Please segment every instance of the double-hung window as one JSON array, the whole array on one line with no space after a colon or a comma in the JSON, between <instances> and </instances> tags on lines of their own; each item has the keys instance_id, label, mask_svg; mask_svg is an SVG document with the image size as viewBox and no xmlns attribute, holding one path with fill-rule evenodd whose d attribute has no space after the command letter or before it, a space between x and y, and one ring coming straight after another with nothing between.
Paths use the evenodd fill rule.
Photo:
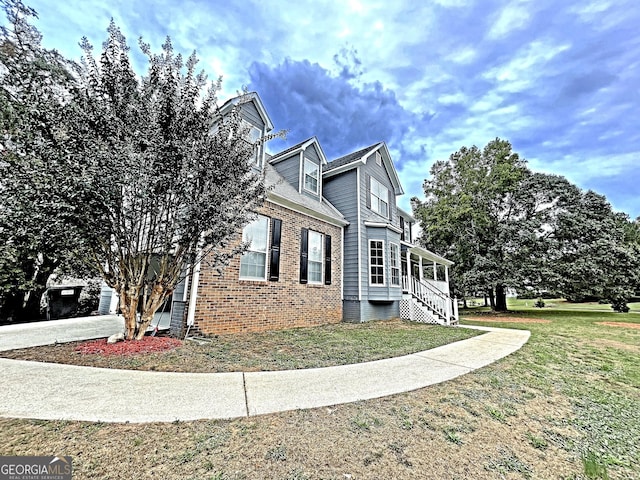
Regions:
<instances>
[{"instance_id":1,"label":"double-hung window","mask_svg":"<svg viewBox=\"0 0 640 480\"><path fill-rule=\"evenodd\" d=\"M318 284L322 283L323 248L323 235L310 229L308 239L308 283L314 284Z\"/></svg>"},{"instance_id":2,"label":"double-hung window","mask_svg":"<svg viewBox=\"0 0 640 480\"><path fill-rule=\"evenodd\" d=\"M269 219L260 215L256 220L245 227L242 233L242 241L249 244L248 249L242 254L240 262L240 278L247 280L266 280L267 266L267 255Z\"/></svg>"},{"instance_id":3,"label":"double-hung window","mask_svg":"<svg viewBox=\"0 0 640 480\"><path fill-rule=\"evenodd\" d=\"M308 159L304 159L304 189L311 192L318 194L319 169L319 165L315 163Z\"/></svg>"},{"instance_id":4,"label":"double-hung window","mask_svg":"<svg viewBox=\"0 0 640 480\"><path fill-rule=\"evenodd\" d=\"M385 285L385 277L384 242L381 240L369 240L369 253L370 275L370 285Z\"/></svg>"},{"instance_id":5,"label":"double-hung window","mask_svg":"<svg viewBox=\"0 0 640 480\"><path fill-rule=\"evenodd\" d=\"M331 235L323 234L303 227L301 231L300 266L300 283L304 284L331 285L332 281Z\"/></svg>"},{"instance_id":6,"label":"double-hung window","mask_svg":"<svg viewBox=\"0 0 640 480\"><path fill-rule=\"evenodd\" d=\"M390 256L391 278L391 284L394 286L400 286L400 266L399 249L398 245L394 243L390 243Z\"/></svg>"},{"instance_id":7,"label":"double-hung window","mask_svg":"<svg viewBox=\"0 0 640 480\"><path fill-rule=\"evenodd\" d=\"M375 212L386 218L389 218L389 190L384 185L374 178L370 176L370 199L371 209Z\"/></svg>"}]
</instances>

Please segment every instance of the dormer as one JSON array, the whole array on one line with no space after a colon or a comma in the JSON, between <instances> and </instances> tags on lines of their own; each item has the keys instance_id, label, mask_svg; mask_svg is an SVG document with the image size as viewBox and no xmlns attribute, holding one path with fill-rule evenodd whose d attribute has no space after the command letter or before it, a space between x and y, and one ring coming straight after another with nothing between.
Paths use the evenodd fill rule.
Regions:
<instances>
[{"instance_id":1,"label":"dormer","mask_svg":"<svg viewBox=\"0 0 640 480\"><path fill-rule=\"evenodd\" d=\"M301 194L322 202L322 172L323 168L327 163L326 157L316 137L312 137L279 153L271 157L269 163L274 166L277 172L287 180Z\"/></svg>"},{"instance_id":2,"label":"dormer","mask_svg":"<svg viewBox=\"0 0 640 480\"><path fill-rule=\"evenodd\" d=\"M256 92L250 92L227 100L220 109L220 113L223 118L230 113L232 109L237 108L241 117L241 121L248 131L248 136L247 140L255 145L253 165L256 169L262 170L264 165L266 152L264 142L258 142L259 139L265 136L272 131L274 127L259 96Z\"/></svg>"},{"instance_id":3,"label":"dormer","mask_svg":"<svg viewBox=\"0 0 640 480\"><path fill-rule=\"evenodd\" d=\"M398 218L395 197L404 193L396 170L385 142L380 142L332 161L324 168L323 177L326 183L332 182L336 179L357 173L357 178L352 181L354 189L357 185L360 198L358 200L361 205L362 219L368 222L384 224L398 228Z\"/></svg>"}]
</instances>

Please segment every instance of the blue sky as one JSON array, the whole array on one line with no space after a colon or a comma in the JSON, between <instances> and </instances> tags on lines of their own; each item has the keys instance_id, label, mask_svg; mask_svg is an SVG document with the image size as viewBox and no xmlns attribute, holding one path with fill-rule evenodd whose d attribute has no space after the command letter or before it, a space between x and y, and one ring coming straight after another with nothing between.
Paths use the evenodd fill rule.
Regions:
<instances>
[{"instance_id":1,"label":"blue sky","mask_svg":"<svg viewBox=\"0 0 640 480\"><path fill-rule=\"evenodd\" d=\"M112 16L136 53L139 35L157 51L168 34L176 50L187 55L196 50L203 68L213 79L223 75L222 102L245 86L259 93L277 129L289 129L287 140L269 145L274 152L315 134L330 160L380 140L387 143L406 193L399 205L408 210L410 196L423 197L422 184L433 161L445 159L462 146L483 146L496 137L509 140L532 170L563 175L578 186L604 194L616 210L627 212L632 218L640 216L640 5L637 0L591 1L394 0L370 1L179 1L91 0L77 1L25 0L41 15L36 24L44 36L43 44L77 60L80 56L78 41L84 35L99 49Z\"/></svg>"}]
</instances>

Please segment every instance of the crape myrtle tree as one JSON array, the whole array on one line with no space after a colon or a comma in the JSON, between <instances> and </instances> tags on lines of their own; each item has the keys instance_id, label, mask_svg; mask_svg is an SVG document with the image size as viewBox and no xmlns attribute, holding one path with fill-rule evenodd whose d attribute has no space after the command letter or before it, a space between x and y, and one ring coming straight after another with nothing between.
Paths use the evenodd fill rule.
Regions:
<instances>
[{"instance_id":1,"label":"crape myrtle tree","mask_svg":"<svg viewBox=\"0 0 640 480\"><path fill-rule=\"evenodd\" d=\"M66 127L72 109L71 104L75 81L71 72L71 64L57 53L42 47L40 34L29 22L37 13L16 0L1 1L6 20L4 25L0 26L0 319L23 320L34 319L40 317L40 300L52 271L64 264L68 266L81 256L80 249L82 244L67 227L64 220L71 213L73 206L63 201L58 180L67 150L66 141L68 134Z\"/></svg>"},{"instance_id":2,"label":"crape myrtle tree","mask_svg":"<svg viewBox=\"0 0 640 480\"><path fill-rule=\"evenodd\" d=\"M250 167L255 145L247 141L247 130L236 109L222 119L216 104L220 81L210 86L203 72L197 73L195 52L186 61L175 52L168 37L160 53L153 53L148 45L140 42L140 48L148 60L147 73L140 78L132 70L129 48L120 30L112 21L101 54L96 59L92 47L85 38L80 44L85 54L77 71L79 84L76 106L78 110L69 149L73 152L67 165L68 191L76 208L68 220L84 241L90 261L119 296L120 308L125 319L125 339L141 339L158 308L170 297L185 268L205 257L218 268L246 245L231 248L229 242L249 222L265 197L264 178Z\"/></svg>"}]
</instances>

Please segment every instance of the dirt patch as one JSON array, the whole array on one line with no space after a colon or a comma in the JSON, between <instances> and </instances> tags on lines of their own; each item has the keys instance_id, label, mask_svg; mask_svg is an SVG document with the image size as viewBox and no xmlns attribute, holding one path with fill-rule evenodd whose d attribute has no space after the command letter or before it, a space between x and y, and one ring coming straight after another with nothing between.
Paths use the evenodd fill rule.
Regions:
<instances>
[{"instance_id":1,"label":"dirt patch","mask_svg":"<svg viewBox=\"0 0 640 480\"><path fill-rule=\"evenodd\" d=\"M533 318L513 317L465 317L466 320L473 321L482 322L505 323L551 323L551 320Z\"/></svg>"},{"instance_id":2,"label":"dirt patch","mask_svg":"<svg viewBox=\"0 0 640 480\"><path fill-rule=\"evenodd\" d=\"M618 322L596 322L596 324L601 325L614 327L627 328L636 329L640 330L640 324L636 323Z\"/></svg>"}]
</instances>

